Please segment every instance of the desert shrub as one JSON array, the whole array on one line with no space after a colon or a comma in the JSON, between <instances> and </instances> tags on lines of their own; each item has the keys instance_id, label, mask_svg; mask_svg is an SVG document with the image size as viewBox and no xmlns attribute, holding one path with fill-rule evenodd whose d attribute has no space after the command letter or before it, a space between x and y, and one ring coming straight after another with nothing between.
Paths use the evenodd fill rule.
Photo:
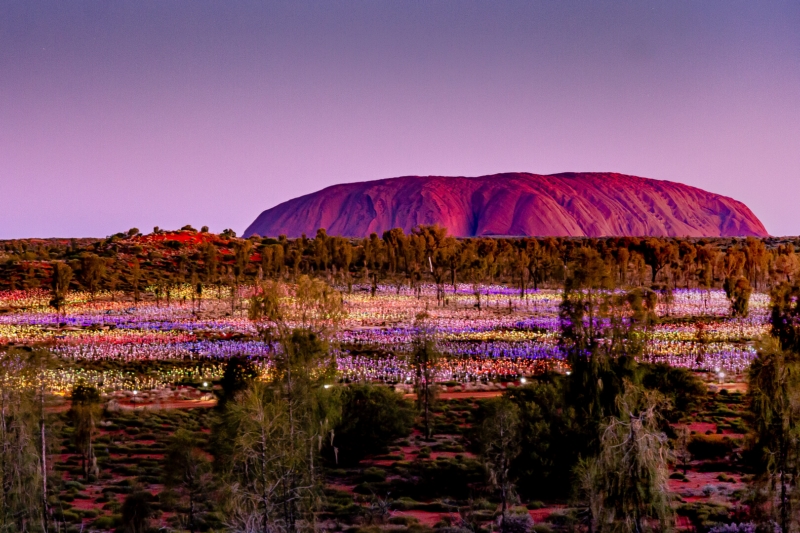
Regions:
<instances>
[{"instance_id":1,"label":"desert shrub","mask_svg":"<svg viewBox=\"0 0 800 533\"><path fill-rule=\"evenodd\" d=\"M380 468L374 467L369 467L363 471L362 477L363 481L368 482L381 482L386 480L386 471Z\"/></svg>"},{"instance_id":2,"label":"desert shrub","mask_svg":"<svg viewBox=\"0 0 800 533\"><path fill-rule=\"evenodd\" d=\"M66 510L56 509L53 511L53 515L57 520L66 522L75 523L83 521L81 515L77 512L73 510Z\"/></svg>"},{"instance_id":3,"label":"desert shrub","mask_svg":"<svg viewBox=\"0 0 800 533\"><path fill-rule=\"evenodd\" d=\"M392 485L392 493L401 496L412 496L416 498L427 499L446 497L465 499L469 497L473 487L484 482L485 476L485 471L483 467L477 460L469 459L458 461L451 459L433 461L415 462L408 467L408 477L403 480L394 481Z\"/></svg>"},{"instance_id":4,"label":"desert shrub","mask_svg":"<svg viewBox=\"0 0 800 533\"><path fill-rule=\"evenodd\" d=\"M578 522L578 512L574 509L566 509L553 512L548 519L550 523L560 529L574 530L574 529Z\"/></svg>"},{"instance_id":5,"label":"desert shrub","mask_svg":"<svg viewBox=\"0 0 800 533\"><path fill-rule=\"evenodd\" d=\"M642 374L641 382L646 388L657 390L671 400L672 409L664 414L669 419L674 421L684 416L706 396L706 388L703 382L693 373L687 369L674 367L664 364L639 364Z\"/></svg>"},{"instance_id":6,"label":"desert shrub","mask_svg":"<svg viewBox=\"0 0 800 533\"><path fill-rule=\"evenodd\" d=\"M124 426L128 428L139 428L143 426L144 422L138 418L130 417L123 418L117 419L117 423Z\"/></svg>"},{"instance_id":7,"label":"desert shrub","mask_svg":"<svg viewBox=\"0 0 800 533\"><path fill-rule=\"evenodd\" d=\"M742 523L718 524L709 529L709 533L756 533L756 525L751 522L740 522Z\"/></svg>"},{"instance_id":8,"label":"desert shrub","mask_svg":"<svg viewBox=\"0 0 800 533\"><path fill-rule=\"evenodd\" d=\"M149 492L143 491L137 491L126 497L121 509L121 528L127 533L144 533L148 528L149 522L155 512L152 505L153 496Z\"/></svg>"},{"instance_id":9,"label":"desert shrub","mask_svg":"<svg viewBox=\"0 0 800 533\"><path fill-rule=\"evenodd\" d=\"M115 518L111 516L101 516L92 522L92 529L96 529L105 530L111 529L117 525Z\"/></svg>"},{"instance_id":10,"label":"desert shrub","mask_svg":"<svg viewBox=\"0 0 800 533\"><path fill-rule=\"evenodd\" d=\"M394 510L406 511L415 509L420 503L412 498L405 496L407 497L401 497L391 502L390 507L393 511Z\"/></svg>"},{"instance_id":11,"label":"desert shrub","mask_svg":"<svg viewBox=\"0 0 800 533\"><path fill-rule=\"evenodd\" d=\"M724 505L698 502L693 502L680 505L677 510L678 515L687 517L695 529L699 531L705 530L712 525L729 521L730 509Z\"/></svg>"},{"instance_id":12,"label":"desert shrub","mask_svg":"<svg viewBox=\"0 0 800 533\"><path fill-rule=\"evenodd\" d=\"M565 403L563 378L556 376L544 376L530 384L505 393L520 409L521 452L512 463L512 470L518 478L517 489L522 498L567 498L573 494L573 472L581 451L587 440L578 435L574 412ZM473 428L479 427L488 413L481 402L472 417ZM473 430L469 438L476 451L479 440Z\"/></svg>"},{"instance_id":13,"label":"desert shrub","mask_svg":"<svg viewBox=\"0 0 800 533\"><path fill-rule=\"evenodd\" d=\"M734 449L735 443L730 439L705 436L693 436L688 445L688 450L695 459L703 460L712 459L717 459L725 457Z\"/></svg>"},{"instance_id":14,"label":"desert shrub","mask_svg":"<svg viewBox=\"0 0 800 533\"><path fill-rule=\"evenodd\" d=\"M391 484L386 482L365 482L357 485L353 488L353 492L357 494L367 495L372 494L383 494L391 491Z\"/></svg>"},{"instance_id":15,"label":"desert shrub","mask_svg":"<svg viewBox=\"0 0 800 533\"><path fill-rule=\"evenodd\" d=\"M530 515L526 513L522 514L514 513L506 513L500 520L500 529L501 533L527 533L533 525L533 521Z\"/></svg>"},{"instance_id":16,"label":"desert shrub","mask_svg":"<svg viewBox=\"0 0 800 533\"><path fill-rule=\"evenodd\" d=\"M411 404L389 388L371 385L353 385L343 390L341 421L335 429L334 445L339 449L338 460L341 464L355 464L367 455L387 453L389 445L394 441L410 435L414 413Z\"/></svg>"}]
</instances>

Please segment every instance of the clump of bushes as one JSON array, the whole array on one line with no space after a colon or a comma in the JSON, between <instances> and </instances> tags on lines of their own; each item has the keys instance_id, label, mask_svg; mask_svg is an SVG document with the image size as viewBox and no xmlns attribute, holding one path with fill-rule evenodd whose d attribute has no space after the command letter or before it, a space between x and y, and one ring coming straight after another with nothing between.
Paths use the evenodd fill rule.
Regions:
<instances>
[{"instance_id":1,"label":"clump of bushes","mask_svg":"<svg viewBox=\"0 0 800 533\"><path fill-rule=\"evenodd\" d=\"M335 429L335 438L333 446L338 447L338 463L345 465L355 464L368 455L384 454L388 452L388 446L398 439L406 437L410 434L413 422L414 412L411 403L389 388L371 385L352 385L343 391L341 421Z\"/></svg>"},{"instance_id":2,"label":"clump of bushes","mask_svg":"<svg viewBox=\"0 0 800 533\"><path fill-rule=\"evenodd\" d=\"M735 449L735 442L727 437L720 438L712 436L701 436L693 436L688 445L688 450L695 459L703 460L718 459L723 458L730 454Z\"/></svg>"}]
</instances>

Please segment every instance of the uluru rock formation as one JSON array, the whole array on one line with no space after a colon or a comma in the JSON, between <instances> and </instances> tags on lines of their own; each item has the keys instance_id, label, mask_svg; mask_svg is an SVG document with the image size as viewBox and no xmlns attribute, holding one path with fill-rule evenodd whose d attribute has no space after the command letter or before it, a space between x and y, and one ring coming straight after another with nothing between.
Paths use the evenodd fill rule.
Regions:
<instances>
[{"instance_id":1,"label":"uluru rock formation","mask_svg":"<svg viewBox=\"0 0 800 533\"><path fill-rule=\"evenodd\" d=\"M313 236L319 228L325 228L330 235L361 237L398 227L409 233L415 226L436 224L447 227L454 236L657 236L694 237L769 236L757 217L742 202L682 184L612 173L565 173L550 175L538 175L526 173L505 173L479 177L412 176L337 185L283 203L261 213L245 232L245 237L253 235L298 237L302 234Z\"/></svg>"}]
</instances>

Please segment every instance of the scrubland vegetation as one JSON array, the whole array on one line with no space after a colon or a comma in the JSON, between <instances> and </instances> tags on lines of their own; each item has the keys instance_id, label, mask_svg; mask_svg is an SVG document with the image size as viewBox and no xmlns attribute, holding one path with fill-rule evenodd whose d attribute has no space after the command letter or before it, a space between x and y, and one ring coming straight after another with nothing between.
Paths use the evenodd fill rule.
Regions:
<instances>
[{"instance_id":1,"label":"scrubland vegetation","mask_svg":"<svg viewBox=\"0 0 800 533\"><path fill-rule=\"evenodd\" d=\"M102 240L3 241L0 259L0 528L4 531L309 531L443 533L585 531L791 531L797 528L797 472L800 449L800 350L798 265L793 241L742 239L451 239L440 228L422 228L407 236L397 230L359 241L317 234L314 239L236 239L231 231L218 236L186 227L179 232L125 233Z\"/></svg>"}]
</instances>

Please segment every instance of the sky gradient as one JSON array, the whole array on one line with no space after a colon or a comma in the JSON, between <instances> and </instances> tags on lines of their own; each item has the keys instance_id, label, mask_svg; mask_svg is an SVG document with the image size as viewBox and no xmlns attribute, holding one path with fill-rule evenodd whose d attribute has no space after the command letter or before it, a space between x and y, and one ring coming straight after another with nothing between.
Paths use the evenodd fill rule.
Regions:
<instances>
[{"instance_id":1,"label":"sky gradient","mask_svg":"<svg viewBox=\"0 0 800 533\"><path fill-rule=\"evenodd\" d=\"M0 0L0 238L105 236L135 226L142 230L208 225L215 232L229 227L241 233L263 209L332 184L408 175L480 175L510 171L534 172L609 171L686 183L741 200L749 206L773 235L800 235L800 2L703 1L629 2L328 1L324 2L122 1L38 2Z\"/></svg>"}]
</instances>

